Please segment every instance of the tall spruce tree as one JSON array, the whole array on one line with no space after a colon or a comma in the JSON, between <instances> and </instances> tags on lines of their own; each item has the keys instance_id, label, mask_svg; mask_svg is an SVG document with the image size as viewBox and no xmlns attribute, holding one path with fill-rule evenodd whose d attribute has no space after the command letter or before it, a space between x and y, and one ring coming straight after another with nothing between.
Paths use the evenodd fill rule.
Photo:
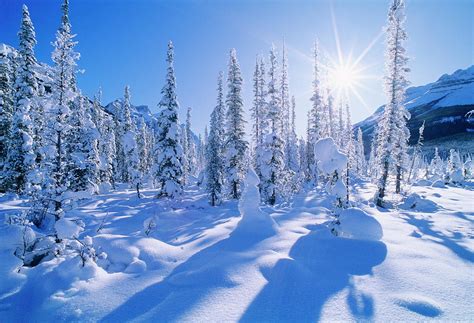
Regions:
<instances>
[{"instance_id":1,"label":"tall spruce tree","mask_svg":"<svg viewBox=\"0 0 474 323\"><path fill-rule=\"evenodd\" d=\"M222 200L222 193L224 182L224 168L225 158L224 154L225 124L225 112L223 88L223 73L221 72L218 77L217 96L217 103L211 115L209 137L208 139L206 155L207 159L206 171L207 181L207 191L209 195L210 203L213 206L220 204Z\"/></svg>"},{"instance_id":2,"label":"tall spruce tree","mask_svg":"<svg viewBox=\"0 0 474 323\"><path fill-rule=\"evenodd\" d=\"M6 182L5 180L6 187L18 193L31 192L36 165L36 152L40 150L34 143L36 126L31 117L38 117L36 110L37 105L36 97L38 90L38 85L34 69L37 64L34 52L34 47L36 44L35 32L33 24L31 20L27 6L23 5L22 18L20 30L18 33L19 39L19 47L18 68L16 72L15 97L15 105L12 118L12 122L8 136L8 150L4 167ZM38 121L39 124L43 123Z\"/></svg>"},{"instance_id":3,"label":"tall spruce tree","mask_svg":"<svg viewBox=\"0 0 474 323\"><path fill-rule=\"evenodd\" d=\"M241 187L245 171L246 160L245 159L248 147L248 143L245 139L245 125L243 105L242 94L242 83L243 81L239 64L237 58L236 49L230 50L230 56L228 69L227 84L228 90L226 98L226 104L227 108L226 115L226 164L225 171L229 194L231 198L238 199L241 194Z\"/></svg>"},{"instance_id":4,"label":"tall spruce tree","mask_svg":"<svg viewBox=\"0 0 474 323\"><path fill-rule=\"evenodd\" d=\"M319 58L319 48L318 41L315 41L313 51L313 67L314 71L313 88L313 93L311 98L312 104L310 111L310 116L309 123L310 121L308 144L308 154L309 170L310 179L316 182L318 177L317 170L315 163L317 156L314 156L314 152L313 145L321 138L323 131L323 102L321 92Z\"/></svg>"},{"instance_id":5,"label":"tall spruce tree","mask_svg":"<svg viewBox=\"0 0 474 323\"><path fill-rule=\"evenodd\" d=\"M185 133L186 139L185 144L186 142L186 148L183 150L185 151L186 171L187 176L195 175L196 171L196 165L197 161L196 156L196 147L193 135L191 128L191 109L192 108L188 107L186 115Z\"/></svg>"},{"instance_id":6,"label":"tall spruce tree","mask_svg":"<svg viewBox=\"0 0 474 323\"><path fill-rule=\"evenodd\" d=\"M66 168L68 188L73 191L89 191L96 194L98 190L97 184L99 183L99 154L97 141L99 137L99 133L92 121L90 108L88 99L79 94L76 98L74 106L68 119L69 130L66 136L66 149L70 157L69 161Z\"/></svg>"},{"instance_id":7,"label":"tall spruce tree","mask_svg":"<svg viewBox=\"0 0 474 323\"><path fill-rule=\"evenodd\" d=\"M148 140L149 136L147 134L149 130L142 116L141 115L138 119L136 133L136 139L138 155L138 169L141 179L148 173L148 157L149 153L148 146L149 148Z\"/></svg>"},{"instance_id":8,"label":"tall spruce tree","mask_svg":"<svg viewBox=\"0 0 474 323\"><path fill-rule=\"evenodd\" d=\"M299 158L298 140L296 132L296 103L295 98L296 97L292 96L291 101L291 116L290 121L289 135L287 145L287 168L294 172L298 173L300 168L299 163Z\"/></svg>"},{"instance_id":9,"label":"tall spruce tree","mask_svg":"<svg viewBox=\"0 0 474 323\"><path fill-rule=\"evenodd\" d=\"M54 215L55 220L59 220L63 216L64 210L64 202L63 193L68 189L69 183L67 182L66 167L70 162L70 156L67 156L66 145L65 141L70 127L68 123L69 116L75 100L77 96L75 77L77 61L80 55L73 49L77 43L74 40L74 36L71 32L71 27L68 16L69 12L68 1L65 0L62 6L63 13L60 26L56 34L56 39L53 44L54 48L52 55L52 59L54 63L52 91L52 106L49 111L46 137L50 145L47 150L45 165L46 173L44 178L43 189L44 195L43 200L48 202L48 212Z\"/></svg>"},{"instance_id":10,"label":"tall spruce tree","mask_svg":"<svg viewBox=\"0 0 474 323\"><path fill-rule=\"evenodd\" d=\"M7 188L6 168L4 169L7 158L9 142L9 135L13 118L15 103L14 96L15 92L14 85L16 65L15 63L17 59L16 52L11 48L5 45L0 45L0 192L5 192Z\"/></svg>"},{"instance_id":11,"label":"tall spruce tree","mask_svg":"<svg viewBox=\"0 0 474 323\"><path fill-rule=\"evenodd\" d=\"M178 104L176 92L176 82L174 70L174 48L171 40L168 44L167 59L168 66L165 84L161 91L162 98L158 106L160 110L157 123L156 142L155 154L156 160L156 165L154 173L156 182L159 190L158 197L167 197L174 198L180 196L183 190L183 149L180 143L180 137L178 114Z\"/></svg>"},{"instance_id":12,"label":"tall spruce tree","mask_svg":"<svg viewBox=\"0 0 474 323\"><path fill-rule=\"evenodd\" d=\"M101 183L105 185L106 187L110 185L113 188L115 188L115 181L114 174L116 171L115 164L116 166L117 154L115 134L115 124L114 117L107 113L101 113L100 129L99 152L100 163L100 167L99 171Z\"/></svg>"},{"instance_id":13,"label":"tall spruce tree","mask_svg":"<svg viewBox=\"0 0 474 323\"><path fill-rule=\"evenodd\" d=\"M267 110L268 108L267 99L266 76L265 63L263 58L257 59L256 68L254 75L254 106L252 110L254 147L253 146L254 152L254 165L257 176L262 180L262 175L261 170L264 166L265 162L264 160L265 150L265 138L269 131L268 127L269 123L267 117Z\"/></svg>"},{"instance_id":14,"label":"tall spruce tree","mask_svg":"<svg viewBox=\"0 0 474 323\"><path fill-rule=\"evenodd\" d=\"M421 149L422 151L424 137L423 137L425 126L425 122L424 120L422 124L419 128L419 135L417 143L413 149L413 152L412 159L408 175L407 181L410 182L411 177L416 168L416 164L419 163L421 156Z\"/></svg>"},{"instance_id":15,"label":"tall spruce tree","mask_svg":"<svg viewBox=\"0 0 474 323\"><path fill-rule=\"evenodd\" d=\"M290 150L289 142L290 140L290 125L291 111L289 89L288 64L287 56L286 51L285 43L283 40L282 63L281 71L280 88L281 96L280 100L281 110L281 138L284 142L284 150L285 158L284 163L288 166L290 162L290 156L289 158Z\"/></svg>"},{"instance_id":16,"label":"tall spruce tree","mask_svg":"<svg viewBox=\"0 0 474 323\"><path fill-rule=\"evenodd\" d=\"M281 195L283 168L284 170L284 141L282 138L282 133L283 129L282 124L284 121L280 95L278 89L277 64L278 66L276 50L273 45L270 54L270 63L268 75L268 96L267 119L270 123L269 128L269 132L265 139L265 150L264 163L261 169L262 179L261 184L262 196L265 201L271 205L275 204Z\"/></svg>"},{"instance_id":17,"label":"tall spruce tree","mask_svg":"<svg viewBox=\"0 0 474 323\"><path fill-rule=\"evenodd\" d=\"M386 30L387 39L386 56L386 63L385 90L388 101L384 109L384 113L380 124L377 147L378 184L378 189L375 197L375 201L378 206L383 206L383 199L385 196L388 179L391 170L394 168L396 179L396 193L400 192L401 187L402 173L405 166L409 131L406 125L409 114L404 106L404 100L405 90L408 84L406 76L409 71L407 64L408 60L404 46L404 43L407 37L404 27L405 19L405 6L403 0L393 0L388 13L388 24Z\"/></svg>"},{"instance_id":18,"label":"tall spruce tree","mask_svg":"<svg viewBox=\"0 0 474 323\"><path fill-rule=\"evenodd\" d=\"M358 175L362 176L366 175L367 164L366 162L364 145L362 131L360 127L359 127L357 131L357 136L355 148L356 160L355 170Z\"/></svg>"},{"instance_id":19,"label":"tall spruce tree","mask_svg":"<svg viewBox=\"0 0 474 323\"><path fill-rule=\"evenodd\" d=\"M253 140L252 144L254 151L258 147L261 141L261 130L260 126L261 121L260 96L260 68L258 56L255 64L255 68L253 76L253 92L254 96L253 103L251 110L252 126L252 140Z\"/></svg>"},{"instance_id":20,"label":"tall spruce tree","mask_svg":"<svg viewBox=\"0 0 474 323\"><path fill-rule=\"evenodd\" d=\"M334 99L331 94L329 90L327 92L327 100L328 120L329 136L334 139L335 142L337 142L336 128L334 112Z\"/></svg>"}]
</instances>

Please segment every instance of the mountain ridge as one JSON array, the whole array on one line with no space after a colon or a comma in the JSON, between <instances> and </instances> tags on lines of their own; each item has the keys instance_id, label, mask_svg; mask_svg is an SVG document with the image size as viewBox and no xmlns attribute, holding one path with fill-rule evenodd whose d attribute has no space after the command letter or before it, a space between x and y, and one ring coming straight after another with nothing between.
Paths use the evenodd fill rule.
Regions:
<instances>
[{"instance_id":1,"label":"mountain ridge","mask_svg":"<svg viewBox=\"0 0 474 323\"><path fill-rule=\"evenodd\" d=\"M445 152L454 147L464 153L474 153L474 121L466 117L467 113L474 109L474 64L464 69L459 69L451 74L444 74L434 82L423 85L410 87L406 91L405 105L411 116L408 125L410 132L410 144L414 144L418 139L418 129L425 120L425 150L434 150L434 146L440 145L440 150ZM372 115L355 125L355 129L361 127L367 154L370 149L370 144L375 126L382 116L384 105L376 110Z\"/></svg>"}]
</instances>

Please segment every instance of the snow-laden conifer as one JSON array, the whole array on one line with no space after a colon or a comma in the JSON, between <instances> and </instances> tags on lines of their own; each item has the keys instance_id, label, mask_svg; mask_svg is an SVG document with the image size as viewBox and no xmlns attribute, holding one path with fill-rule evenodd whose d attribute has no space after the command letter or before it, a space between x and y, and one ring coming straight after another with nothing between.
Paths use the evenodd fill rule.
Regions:
<instances>
[{"instance_id":1,"label":"snow-laden conifer","mask_svg":"<svg viewBox=\"0 0 474 323\"><path fill-rule=\"evenodd\" d=\"M281 138L284 142L284 152L285 156L284 159L285 165L289 166L290 160L289 161L290 148L289 143L290 139L291 107L289 89L288 64L285 42L283 42L282 61L280 87L281 96L280 100L281 110Z\"/></svg>"},{"instance_id":2,"label":"snow-laden conifer","mask_svg":"<svg viewBox=\"0 0 474 323\"><path fill-rule=\"evenodd\" d=\"M191 109L189 106L186 113L186 119L184 135L186 138L185 142L186 146L184 150L185 154L185 173L189 176L195 175L197 169L196 166L197 161L196 156L196 147L194 138L193 133L191 127Z\"/></svg>"},{"instance_id":3,"label":"snow-laden conifer","mask_svg":"<svg viewBox=\"0 0 474 323\"><path fill-rule=\"evenodd\" d=\"M74 36L71 32L71 27L68 16L68 1L65 0L62 6L63 13L60 26L56 34L56 39L53 43L54 49L52 55L52 59L54 63L51 103L47 120L46 130L46 138L49 145L46 147L45 162L45 173L43 187L44 199L48 204L48 212L54 214L55 220L59 220L64 215L64 201L63 194L68 188L69 183L67 182L66 166L70 161L71 156L67 156L66 145L65 141L70 127L68 123L68 119L76 97L77 97L77 89L75 81L76 65L80 55L74 49L77 43L74 40Z\"/></svg>"},{"instance_id":4,"label":"snow-laden conifer","mask_svg":"<svg viewBox=\"0 0 474 323\"><path fill-rule=\"evenodd\" d=\"M406 124L409 114L404 106L404 102L405 90L408 84L406 75L409 70L407 66L408 59L405 52L404 43L407 37L404 27L405 19L405 6L403 0L393 0L390 7L388 15L388 23L386 31L387 36L385 90L388 101L385 106L383 116L379 126L379 130L377 147L378 189L375 199L377 205L382 206L386 192L386 188L390 171L394 168L396 179L396 192L400 192L401 187L402 173L405 167L408 139L410 134Z\"/></svg>"},{"instance_id":5,"label":"snow-laden conifer","mask_svg":"<svg viewBox=\"0 0 474 323\"><path fill-rule=\"evenodd\" d=\"M300 157L299 154L300 154L298 146L298 140L296 132L296 104L295 97L292 95L291 102L290 123L288 140L287 143L287 168L295 173L298 173L300 168L299 161Z\"/></svg>"},{"instance_id":6,"label":"snow-laden conifer","mask_svg":"<svg viewBox=\"0 0 474 323\"><path fill-rule=\"evenodd\" d=\"M313 49L313 87L311 100L312 104L310 111L310 116L309 120L310 124L309 128L308 148L309 175L311 179L317 182L317 172L318 170L313 161L318 158L314 154L314 145L321 137L323 133L323 105L320 80L320 67L319 48L318 41L315 41Z\"/></svg>"},{"instance_id":7,"label":"snow-laden conifer","mask_svg":"<svg viewBox=\"0 0 474 323\"><path fill-rule=\"evenodd\" d=\"M174 198L180 196L183 190L183 149L180 143L180 133L178 115L178 104L176 92L176 81L174 71L174 48L171 41L168 43L167 60L168 65L165 84L161 91L162 97L158 105L159 109L155 142L156 146L155 151L155 155L156 161L154 173L155 181L158 186L158 197L167 197Z\"/></svg>"},{"instance_id":8,"label":"snow-laden conifer","mask_svg":"<svg viewBox=\"0 0 474 323\"><path fill-rule=\"evenodd\" d=\"M355 171L359 176L363 176L366 175L367 164L366 162L364 145L362 131L360 127L359 127L357 131L357 137L355 143Z\"/></svg>"},{"instance_id":9,"label":"snow-laden conifer","mask_svg":"<svg viewBox=\"0 0 474 323\"><path fill-rule=\"evenodd\" d=\"M422 124L419 128L419 135L417 143L413 149L413 152L410 166L407 180L409 183L413 175L416 177L416 171L419 165L422 160L421 151L422 150L424 137L423 137L425 125L425 121L424 120Z\"/></svg>"},{"instance_id":10,"label":"snow-laden conifer","mask_svg":"<svg viewBox=\"0 0 474 323\"><path fill-rule=\"evenodd\" d=\"M242 83L243 81L239 64L237 58L236 49L230 50L230 56L228 68L226 106L226 140L225 144L226 150L226 164L225 169L226 183L228 187L229 196L234 199L240 198L242 181L245 174L245 166L246 162L245 158L248 147L248 143L245 138L245 124L242 94Z\"/></svg>"},{"instance_id":11,"label":"snow-laden conifer","mask_svg":"<svg viewBox=\"0 0 474 323\"><path fill-rule=\"evenodd\" d=\"M277 61L276 50L274 45L270 52L270 63L268 75L268 93L267 119L269 122L269 133L265 136L264 149L265 151L260 171L262 179L260 184L264 201L272 205L276 203L277 199L281 196L281 191L283 183L284 155L284 141L282 138L282 122L284 122L282 107L281 102L281 97L278 92Z\"/></svg>"},{"instance_id":12,"label":"snow-laden conifer","mask_svg":"<svg viewBox=\"0 0 474 323\"><path fill-rule=\"evenodd\" d=\"M225 128L225 112L223 88L223 75L221 71L218 76L217 95L217 103L211 115L209 136L207 146L206 154L207 162L206 166L207 186L206 188L209 195L210 203L213 206L218 205L222 200L224 180L224 165L225 161L224 150Z\"/></svg>"},{"instance_id":13,"label":"snow-laden conifer","mask_svg":"<svg viewBox=\"0 0 474 323\"><path fill-rule=\"evenodd\" d=\"M4 168L7 158L9 142L9 135L11 127L14 111L15 102L14 97L15 89L14 91L15 70L16 52L4 45L2 49L0 46L0 192L4 192L7 189L6 176Z\"/></svg>"},{"instance_id":14,"label":"snow-laden conifer","mask_svg":"<svg viewBox=\"0 0 474 323\"><path fill-rule=\"evenodd\" d=\"M34 47L36 44L35 31L29 13L27 6L23 4L22 19L20 30L18 33L19 39L19 47L18 68L16 72L15 97L15 106L13 111L12 122L8 136L8 148L6 159L4 166L5 176L5 184L7 188L18 193L23 193L32 189L33 184L37 182L35 171L37 169L36 161L40 148L33 140L39 140L40 130L42 130L42 120L43 116L38 114L38 103L35 97L38 92L38 86L34 69L37 64L34 52Z\"/></svg>"},{"instance_id":15,"label":"snow-laden conifer","mask_svg":"<svg viewBox=\"0 0 474 323\"><path fill-rule=\"evenodd\" d=\"M83 97L82 95L78 95L68 121L70 128L66 137L66 147L69 158L69 162L66 168L67 179L69 189L76 192L81 191L87 191L91 193L97 193L98 191L100 161L99 156L98 145L99 133L92 121L90 108L88 99Z\"/></svg>"},{"instance_id":16,"label":"snow-laden conifer","mask_svg":"<svg viewBox=\"0 0 474 323\"><path fill-rule=\"evenodd\" d=\"M138 155L138 169L141 179L148 173L148 157L149 153L148 148L149 148L148 139L149 137L147 133L149 132L148 128L143 118L141 115L138 119L136 130L136 139Z\"/></svg>"}]
</instances>

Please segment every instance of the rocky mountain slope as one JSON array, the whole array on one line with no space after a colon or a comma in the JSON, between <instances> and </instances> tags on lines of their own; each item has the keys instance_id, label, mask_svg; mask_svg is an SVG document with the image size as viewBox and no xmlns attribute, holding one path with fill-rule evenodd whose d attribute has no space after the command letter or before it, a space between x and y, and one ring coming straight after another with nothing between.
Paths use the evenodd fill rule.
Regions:
<instances>
[{"instance_id":1,"label":"rocky mountain slope","mask_svg":"<svg viewBox=\"0 0 474 323\"><path fill-rule=\"evenodd\" d=\"M474 65L464 69L460 69L449 75L445 74L436 81L422 86L408 88L406 94L406 106L411 114L411 118L408 123L411 134L410 143L415 143L418 138L418 129L425 120L425 151L433 150L434 146L438 146L443 153L454 147L464 153L474 153L474 119L465 117L467 113L474 108ZM362 128L367 153L368 152L375 125L382 116L384 105L376 110L374 114L363 121L354 126Z\"/></svg>"}]
</instances>

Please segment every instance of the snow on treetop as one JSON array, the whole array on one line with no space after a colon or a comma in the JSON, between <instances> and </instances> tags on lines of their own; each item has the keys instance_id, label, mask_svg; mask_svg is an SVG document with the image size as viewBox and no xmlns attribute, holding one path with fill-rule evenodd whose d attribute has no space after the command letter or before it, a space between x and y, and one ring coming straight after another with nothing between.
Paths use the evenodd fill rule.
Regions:
<instances>
[{"instance_id":1,"label":"snow on treetop","mask_svg":"<svg viewBox=\"0 0 474 323\"><path fill-rule=\"evenodd\" d=\"M346 155L340 152L339 151L333 139L329 137L317 141L314 147L315 158L319 161L318 165L321 171L327 174L330 174L338 170L342 170L346 165L348 160Z\"/></svg>"}]
</instances>

